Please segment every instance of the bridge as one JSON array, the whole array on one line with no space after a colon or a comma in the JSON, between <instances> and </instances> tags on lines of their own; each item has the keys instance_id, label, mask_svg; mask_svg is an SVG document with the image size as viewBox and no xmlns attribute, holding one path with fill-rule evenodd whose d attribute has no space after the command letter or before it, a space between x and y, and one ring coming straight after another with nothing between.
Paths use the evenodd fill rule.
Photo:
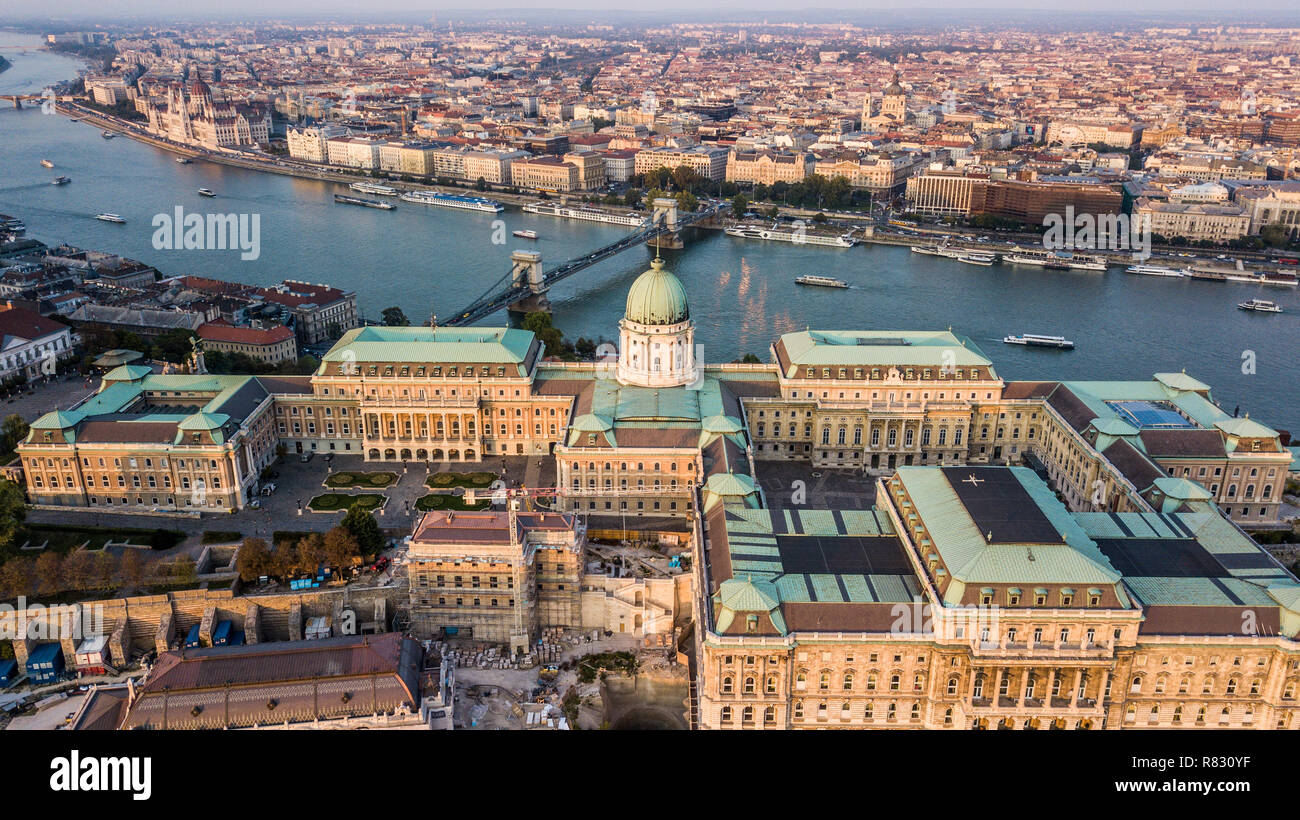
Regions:
<instances>
[{"instance_id":1,"label":"bridge","mask_svg":"<svg viewBox=\"0 0 1300 820\"><path fill-rule=\"evenodd\" d=\"M541 254L533 251L516 251L511 254L512 269L498 280L477 300L453 314L444 324L451 326L460 326L472 324L504 308L513 313L522 314L538 310L549 311L550 304L545 294L554 283L637 245L663 242L663 247L682 248L678 232L683 228L708 220L717 214L719 207L702 208L697 212L678 215L676 199L661 198L654 201L652 214L639 230L586 255L574 258L543 272Z\"/></svg>"},{"instance_id":2,"label":"bridge","mask_svg":"<svg viewBox=\"0 0 1300 820\"><path fill-rule=\"evenodd\" d=\"M12 103L15 109L21 109L23 101L40 102L46 99L53 101L56 98L51 94L37 95L29 94L14 94L10 95L0 95L0 100L8 101Z\"/></svg>"}]
</instances>

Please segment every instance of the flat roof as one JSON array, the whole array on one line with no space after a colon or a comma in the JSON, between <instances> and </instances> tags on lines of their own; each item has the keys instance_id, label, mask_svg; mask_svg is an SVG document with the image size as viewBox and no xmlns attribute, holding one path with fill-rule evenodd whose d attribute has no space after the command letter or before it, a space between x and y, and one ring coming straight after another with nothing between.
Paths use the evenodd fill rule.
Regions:
<instances>
[{"instance_id":1,"label":"flat roof","mask_svg":"<svg viewBox=\"0 0 1300 820\"><path fill-rule=\"evenodd\" d=\"M968 514L989 544L1028 543L1059 543L1062 539L1061 534L1043 512L1021 482L1010 470L998 467L945 467L941 470Z\"/></svg>"}]
</instances>

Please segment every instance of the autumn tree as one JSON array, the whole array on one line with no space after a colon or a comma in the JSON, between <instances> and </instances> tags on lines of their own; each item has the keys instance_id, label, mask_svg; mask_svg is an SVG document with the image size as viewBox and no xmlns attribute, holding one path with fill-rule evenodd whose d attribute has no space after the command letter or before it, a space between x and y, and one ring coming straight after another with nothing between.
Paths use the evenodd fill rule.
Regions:
<instances>
[{"instance_id":1,"label":"autumn tree","mask_svg":"<svg viewBox=\"0 0 1300 820\"><path fill-rule=\"evenodd\" d=\"M251 582L262 576L270 573L272 566L272 557L270 549L262 538L250 537L245 539L239 550L236 562L236 567L240 577L245 582Z\"/></svg>"}]
</instances>

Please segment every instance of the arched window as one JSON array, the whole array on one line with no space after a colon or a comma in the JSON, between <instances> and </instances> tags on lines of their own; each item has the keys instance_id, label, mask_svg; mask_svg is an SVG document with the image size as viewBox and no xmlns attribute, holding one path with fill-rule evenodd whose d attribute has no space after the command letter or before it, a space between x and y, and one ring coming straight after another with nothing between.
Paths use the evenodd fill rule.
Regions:
<instances>
[{"instance_id":1,"label":"arched window","mask_svg":"<svg viewBox=\"0 0 1300 820\"><path fill-rule=\"evenodd\" d=\"M854 672L850 670L844 673L842 683L842 688L847 691L853 689L854 677Z\"/></svg>"},{"instance_id":2,"label":"arched window","mask_svg":"<svg viewBox=\"0 0 1300 820\"><path fill-rule=\"evenodd\" d=\"M959 678L953 677L947 681L946 694L949 696L954 696L957 694L959 686Z\"/></svg>"},{"instance_id":3,"label":"arched window","mask_svg":"<svg viewBox=\"0 0 1300 820\"><path fill-rule=\"evenodd\" d=\"M721 689L722 693L729 694L733 692L734 686L734 679L729 675L723 677Z\"/></svg>"},{"instance_id":4,"label":"arched window","mask_svg":"<svg viewBox=\"0 0 1300 820\"><path fill-rule=\"evenodd\" d=\"M732 719L732 707L728 706L722 706L720 713L720 721L723 723L730 723Z\"/></svg>"},{"instance_id":5,"label":"arched window","mask_svg":"<svg viewBox=\"0 0 1300 820\"><path fill-rule=\"evenodd\" d=\"M824 691L829 689L831 675L829 671L824 671L820 673L819 682L819 689Z\"/></svg>"},{"instance_id":6,"label":"arched window","mask_svg":"<svg viewBox=\"0 0 1300 820\"><path fill-rule=\"evenodd\" d=\"M1130 693L1140 693L1142 686L1142 680L1141 676L1135 676L1132 680L1130 688Z\"/></svg>"},{"instance_id":7,"label":"arched window","mask_svg":"<svg viewBox=\"0 0 1300 820\"><path fill-rule=\"evenodd\" d=\"M774 706L766 706L764 713L764 724L771 724L775 723L776 715L776 711Z\"/></svg>"},{"instance_id":8,"label":"arched window","mask_svg":"<svg viewBox=\"0 0 1300 820\"><path fill-rule=\"evenodd\" d=\"M777 680L776 676L772 675L766 678L765 685L765 692L769 694L774 694L777 690Z\"/></svg>"},{"instance_id":9,"label":"arched window","mask_svg":"<svg viewBox=\"0 0 1300 820\"><path fill-rule=\"evenodd\" d=\"M754 677L746 677L744 681L744 694L751 694L755 693L756 681Z\"/></svg>"}]
</instances>

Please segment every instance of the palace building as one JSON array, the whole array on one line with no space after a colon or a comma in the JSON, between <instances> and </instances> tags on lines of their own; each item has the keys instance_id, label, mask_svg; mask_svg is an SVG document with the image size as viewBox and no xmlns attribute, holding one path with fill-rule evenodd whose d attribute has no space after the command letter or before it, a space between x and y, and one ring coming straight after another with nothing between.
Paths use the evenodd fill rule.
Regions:
<instances>
[{"instance_id":1,"label":"palace building","mask_svg":"<svg viewBox=\"0 0 1300 820\"><path fill-rule=\"evenodd\" d=\"M1157 509L1129 512L1071 512L1034 471L1023 467L903 467L877 483L876 505L870 510L757 509L731 500L707 501L700 530L696 584L698 726L717 729L800 728L1300 728L1300 583L1183 479L1159 478L1165 498Z\"/></svg>"},{"instance_id":2,"label":"palace building","mask_svg":"<svg viewBox=\"0 0 1300 820\"><path fill-rule=\"evenodd\" d=\"M186 476L174 471L175 461L215 463L203 506L241 507L256 492L257 472L283 443L290 451L361 455L368 462L477 462L504 455L554 457L563 510L593 515L694 517L698 488L758 499L754 464L772 460L807 462L818 468L849 468L886 474L908 466L1029 465L1040 472L1071 511L1147 512L1164 504L1166 477L1214 501L1237 523L1275 524L1292 456L1278 432L1246 416L1229 415L1214 403L1209 386L1184 373L1156 373L1150 381L1004 381L986 355L967 337L948 331L809 330L784 334L772 344L768 364L708 364L699 360L685 287L657 258L629 289L616 362L548 361L544 344L528 331L508 328L360 327L346 331L311 377L162 376L132 365L107 374L99 393L72 409L44 415L19 449L31 498L54 505L128 504L183 509Z\"/></svg>"}]
</instances>

